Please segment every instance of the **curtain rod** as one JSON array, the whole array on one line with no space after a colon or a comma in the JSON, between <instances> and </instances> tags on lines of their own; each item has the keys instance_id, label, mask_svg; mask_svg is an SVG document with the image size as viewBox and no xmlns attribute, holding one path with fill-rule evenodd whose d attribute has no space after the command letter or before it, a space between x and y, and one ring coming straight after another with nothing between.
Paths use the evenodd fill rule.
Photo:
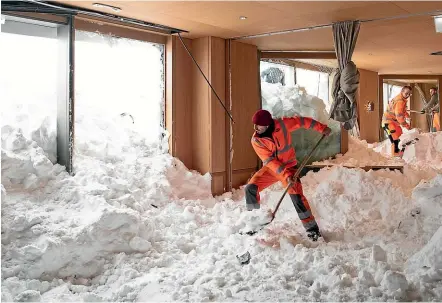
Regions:
<instances>
[{"instance_id":1,"label":"curtain rod","mask_svg":"<svg viewBox=\"0 0 442 303\"><path fill-rule=\"evenodd\" d=\"M188 33L188 31L152 23L143 21L136 19L91 10L82 8L73 7L68 5L54 4L47 2L35 0L23 0L19 1L2 1L1 6L3 11L15 11L19 12L22 11L26 12L59 14L64 11L67 14L75 15L79 14L111 20L139 26L154 31L161 31L164 33L172 34L177 33ZM33 4L37 7L29 7L28 4Z\"/></svg>"},{"instance_id":2,"label":"curtain rod","mask_svg":"<svg viewBox=\"0 0 442 303\"><path fill-rule=\"evenodd\" d=\"M333 23L323 24L314 26L310 26L306 27L279 31L264 33L252 35L240 36L231 38L231 40L235 40L248 39L263 37L291 33L306 31L310 30L317 29L332 27ZM387 17L381 18L367 19L359 20L361 23L378 21L382 21L400 19L418 16L435 15L442 14L442 10L436 10L434 11L421 13L401 15L397 16Z\"/></svg>"}]
</instances>

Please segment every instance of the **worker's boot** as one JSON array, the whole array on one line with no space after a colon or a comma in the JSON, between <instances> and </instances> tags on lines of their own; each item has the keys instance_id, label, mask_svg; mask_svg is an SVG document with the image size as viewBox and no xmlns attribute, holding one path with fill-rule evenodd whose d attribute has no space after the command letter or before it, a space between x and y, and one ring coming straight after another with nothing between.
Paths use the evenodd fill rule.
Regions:
<instances>
[{"instance_id":1,"label":"worker's boot","mask_svg":"<svg viewBox=\"0 0 442 303\"><path fill-rule=\"evenodd\" d=\"M396 153L395 151L394 156L396 158L400 158L400 160L403 156L404 151L403 153L403 151L400 151Z\"/></svg>"},{"instance_id":2,"label":"worker's boot","mask_svg":"<svg viewBox=\"0 0 442 303\"><path fill-rule=\"evenodd\" d=\"M391 145L391 153L394 158L402 158L403 154L403 151L401 150L396 151L395 145L393 142Z\"/></svg>"},{"instance_id":3,"label":"worker's boot","mask_svg":"<svg viewBox=\"0 0 442 303\"><path fill-rule=\"evenodd\" d=\"M396 152L395 151L395 144L393 143L391 143L391 153L392 157L395 157Z\"/></svg>"},{"instance_id":4,"label":"worker's boot","mask_svg":"<svg viewBox=\"0 0 442 303\"><path fill-rule=\"evenodd\" d=\"M322 236L320 232L318 227L315 228L311 230L307 231L307 235L311 240L315 242L317 241L319 237L323 237Z\"/></svg>"}]
</instances>

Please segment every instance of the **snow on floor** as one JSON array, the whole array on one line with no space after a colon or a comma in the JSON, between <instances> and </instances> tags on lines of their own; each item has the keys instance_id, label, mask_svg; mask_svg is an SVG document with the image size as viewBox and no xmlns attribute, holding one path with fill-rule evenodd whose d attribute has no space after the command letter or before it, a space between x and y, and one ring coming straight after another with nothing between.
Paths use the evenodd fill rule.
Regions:
<instances>
[{"instance_id":1,"label":"snow on floor","mask_svg":"<svg viewBox=\"0 0 442 303\"><path fill-rule=\"evenodd\" d=\"M405 132L400 138L401 143L407 142L416 138L419 138L419 144L410 145L406 148L402 159L408 164L417 167L421 169L426 168L442 170L442 137L441 132L431 133L419 133L416 128ZM384 155L390 155L390 144L389 140L385 140L380 144L374 147L374 150Z\"/></svg>"},{"instance_id":2,"label":"snow on floor","mask_svg":"<svg viewBox=\"0 0 442 303\"><path fill-rule=\"evenodd\" d=\"M333 159L315 162L312 164L317 164L344 165L350 167L359 167L373 165L408 165L420 169L424 168L438 171L442 170L442 132L432 133L419 133L417 129L413 129L409 131L405 130L405 132L400 138L400 148L402 148L402 144L413 140L417 139L418 144L413 144L406 146L402 159L391 158L391 144L388 139L381 142L382 143L369 144L364 140L359 140L353 137L349 136L349 151L343 155L339 154Z\"/></svg>"},{"instance_id":3,"label":"snow on floor","mask_svg":"<svg viewBox=\"0 0 442 303\"><path fill-rule=\"evenodd\" d=\"M401 173L384 171L369 172L341 167L326 168L317 173L310 172L302 179L305 193L329 243L312 243L306 240L294 208L288 198L283 202L274 222L258 236L242 236L237 233L252 214L245 212L243 190L213 198L210 193L210 176L188 171L181 162L166 154L158 154L156 146L150 146L134 133L126 129L127 145L110 148L111 142L98 151L100 144L93 145L93 152L87 153L88 145L84 145L78 155L75 176L69 176L61 166L52 164L41 147L10 125L2 132L2 301L83 302L114 301L354 301L418 301L442 301L441 223L442 219L442 175L434 171L430 174L413 170ZM274 207L283 189L278 183L262 193L262 212ZM240 265L235 256L249 250L252 257L249 265ZM260 244L257 239L265 241L268 245Z\"/></svg>"}]
</instances>

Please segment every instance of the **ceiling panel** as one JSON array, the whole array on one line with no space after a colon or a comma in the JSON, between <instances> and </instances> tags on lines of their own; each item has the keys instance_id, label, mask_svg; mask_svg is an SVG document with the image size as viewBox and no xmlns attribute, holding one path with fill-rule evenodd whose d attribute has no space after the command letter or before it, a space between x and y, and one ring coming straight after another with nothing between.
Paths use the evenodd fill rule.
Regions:
<instances>
[{"instance_id":1,"label":"ceiling panel","mask_svg":"<svg viewBox=\"0 0 442 303\"><path fill-rule=\"evenodd\" d=\"M189 38L212 36L228 38L328 24L336 21L387 18L408 14L414 14L438 10L442 10L442 1L280 1L115 1L100 1L123 8L119 15L179 28L190 32L182 35ZM430 52L442 50L442 34L435 34L433 17L429 16L420 16L408 18L367 22L362 24L353 59L360 68L387 73L429 73L442 73L441 56L429 56ZM243 40L241 42L257 45L260 50L333 50L333 38L331 27L287 34L275 35ZM58 1L71 5L109 12L92 6L93 1ZM247 16L246 20L239 20L241 15Z\"/></svg>"},{"instance_id":2,"label":"ceiling panel","mask_svg":"<svg viewBox=\"0 0 442 303\"><path fill-rule=\"evenodd\" d=\"M410 13L417 13L430 12L436 10L442 10L442 2L440 1L394 1L393 3L399 7L405 10Z\"/></svg>"},{"instance_id":3,"label":"ceiling panel","mask_svg":"<svg viewBox=\"0 0 442 303\"><path fill-rule=\"evenodd\" d=\"M317 51L321 50L326 51L333 51L333 36L331 28L321 28L308 31L303 31L294 33L261 37L250 39L238 40L241 42L250 43L258 46L259 49L264 50L313 50Z\"/></svg>"}]
</instances>

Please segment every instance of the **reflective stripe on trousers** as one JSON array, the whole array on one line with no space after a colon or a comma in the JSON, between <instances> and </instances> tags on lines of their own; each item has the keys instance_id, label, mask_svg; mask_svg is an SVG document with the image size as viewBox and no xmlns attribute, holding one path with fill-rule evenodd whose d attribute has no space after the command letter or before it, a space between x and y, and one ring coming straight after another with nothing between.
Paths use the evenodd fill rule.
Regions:
<instances>
[{"instance_id":1,"label":"reflective stripe on trousers","mask_svg":"<svg viewBox=\"0 0 442 303\"><path fill-rule=\"evenodd\" d=\"M309 231L318 229L318 227L314 217L309 207L308 203L306 199L303 195L297 194L290 194L290 197L301 221L306 231Z\"/></svg>"}]
</instances>

